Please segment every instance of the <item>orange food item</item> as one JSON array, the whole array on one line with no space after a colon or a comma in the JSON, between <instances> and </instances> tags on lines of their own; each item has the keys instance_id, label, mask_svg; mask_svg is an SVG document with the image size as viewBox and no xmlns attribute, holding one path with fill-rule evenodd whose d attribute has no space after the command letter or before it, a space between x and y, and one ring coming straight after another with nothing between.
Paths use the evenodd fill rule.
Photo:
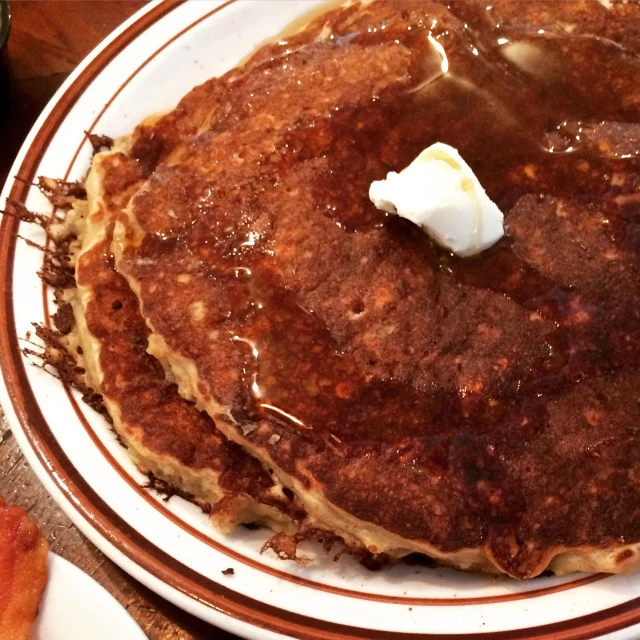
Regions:
<instances>
[{"instance_id":1,"label":"orange food item","mask_svg":"<svg viewBox=\"0 0 640 640\"><path fill-rule=\"evenodd\" d=\"M48 544L24 510L6 505L4 499L0 498L0 639L5 640L26 640L29 636L36 617L48 576L47 567Z\"/></svg>"}]
</instances>

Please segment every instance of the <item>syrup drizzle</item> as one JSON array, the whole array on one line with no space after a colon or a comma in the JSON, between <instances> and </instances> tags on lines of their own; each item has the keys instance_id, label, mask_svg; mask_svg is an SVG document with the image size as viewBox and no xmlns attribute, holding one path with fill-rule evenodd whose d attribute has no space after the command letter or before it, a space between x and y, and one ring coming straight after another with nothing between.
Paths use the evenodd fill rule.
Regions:
<instances>
[{"instance_id":1,"label":"syrup drizzle","mask_svg":"<svg viewBox=\"0 0 640 640\"><path fill-rule=\"evenodd\" d=\"M517 352L505 365L505 374L442 377L438 371L444 351L437 349L406 374L379 350L366 360L341 324L328 319L296 276L283 283L277 220L263 228L250 218L229 227L216 219L214 192L192 224L155 241L163 245L208 247L204 268L225 286L218 315L233 324L228 336L243 355L244 396L233 409L237 421L254 423L263 420L336 445L378 442L395 443L397 456L417 469L424 464L448 466L453 440L483 438L493 450L504 450L514 438L526 441L546 425L548 401L585 378L638 369L640 362L638 251L640 244L640 199L637 195L640 167L640 112L640 58L610 39L552 24L535 30L528 24L501 24L500 13L485 5L459 1L447 8L458 19L448 28L445 7L433 18L400 11L362 30L346 31L344 13L325 23L325 37L337 48L396 46L411 53L410 82L371 95L369 102L334 104L322 114L289 129L266 187L285 196L287 177L300 163L319 161L312 180L313 210L304 214L328 217L345 237L377 234L381 244L404 248L408 269L423 270L431 279L418 282L439 291L434 304L462 292L504 298L551 328L541 334L534 354ZM454 258L411 225L377 210L367 198L370 183L407 166L422 150L438 140L456 147L505 215L507 236L490 250L472 259ZM298 35L293 48L286 39L273 46L279 62L295 74L305 35ZM590 283L581 276L577 245L583 245L583 259L610 275ZM369 311L364 301L348 305L335 290L335 305L357 318ZM393 345L409 354L414 347L409 334ZM439 317L443 323L465 322L447 308ZM626 149L620 153L610 133L620 131ZM377 276L356 265L364 281ZM317 39L318 28L310 29L309 46ZM422 309L417 309L411 322L420 324ZM562 202L570 202L567 216L562 218Z\"/></svg>"}]
</instances>

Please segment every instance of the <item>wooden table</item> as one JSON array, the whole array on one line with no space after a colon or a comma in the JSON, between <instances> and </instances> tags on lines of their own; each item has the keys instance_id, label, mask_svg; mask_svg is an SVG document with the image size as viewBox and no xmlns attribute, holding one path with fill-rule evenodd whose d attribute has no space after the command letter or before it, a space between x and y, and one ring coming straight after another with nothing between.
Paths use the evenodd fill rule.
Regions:
<instances>
[{"instance_id":1,"label":"wooden table","mask_svg":"<svg viewBox=\"0 0 640 640\"><path fill-rule=\"evenodd\" d=\"M9 46L14 82L14 102L9 119L0 125L0 184L4 183L16 153L34 121L55 91L77 64L110 32L145 3L129 0L67 0L63 1L13 0L11 4L12 14L12 29ZM203 623L165 601L128 576L109 560L79 532L48 495L25 461L0 410L0 494L9 502L25 509L49 541L51 550L72 562L98 581L126 607L151 640L182 640L203 639L232 640L233 636Z\"/></svg>"}]
</instances>

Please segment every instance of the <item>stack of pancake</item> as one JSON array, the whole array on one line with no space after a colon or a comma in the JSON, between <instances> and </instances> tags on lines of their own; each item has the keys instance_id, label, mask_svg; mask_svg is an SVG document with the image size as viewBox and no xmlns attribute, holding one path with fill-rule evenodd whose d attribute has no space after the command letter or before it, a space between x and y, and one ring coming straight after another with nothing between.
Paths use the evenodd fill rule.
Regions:
<instances>
[{"instance_id":1,"label":"stack of pancake","mask_svg":"<svg viewBox=\"0 0 640 640\"><path fill-rule=\"evenodd\" d=\"M76 287L65 294L74 310L76 336L89 383L101 394L114 425L138 465L209 507L215 524L227 532L238 523L259 523L292 533L309 525L343 538L350 547L396 558L418 551L448 565L527 578L550 570L628 572L639 568L640 538L640 4L575 0L563 2L443 2L378 0L335 8L284 40L263 46L241 66L192 90L170 114L144 122L110 149L96 154L86 184L88 211L71 213L65 227L78 235ZM404 167L436 140L456 146L505 215L507 236L490 250L472 259L455 259L409 222L377 210L367 198L370 183Z\"/></svg>"}]
</instances>

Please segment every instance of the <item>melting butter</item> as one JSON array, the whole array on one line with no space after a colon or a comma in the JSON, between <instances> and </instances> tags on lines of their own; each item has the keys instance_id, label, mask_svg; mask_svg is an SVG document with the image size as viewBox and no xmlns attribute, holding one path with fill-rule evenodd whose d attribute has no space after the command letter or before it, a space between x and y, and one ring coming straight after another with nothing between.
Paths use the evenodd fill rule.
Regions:
<instances>
[{"instance_id":1,"label":"melting butter","mask_svg":"<svg viewBox=\"0 0 640 640\"><path fill-rule=\"evenodd\" d=\"M453 147L442 143L436 143L424 150L409 166L399 173L390 172L384 180L372 182L368 196L378 209L401 216L420 226L439 244L462 257L474 256L492 246L504 235L503 215L497 206L488 196L470 167Z\"/></svg>"}]
</instances>

